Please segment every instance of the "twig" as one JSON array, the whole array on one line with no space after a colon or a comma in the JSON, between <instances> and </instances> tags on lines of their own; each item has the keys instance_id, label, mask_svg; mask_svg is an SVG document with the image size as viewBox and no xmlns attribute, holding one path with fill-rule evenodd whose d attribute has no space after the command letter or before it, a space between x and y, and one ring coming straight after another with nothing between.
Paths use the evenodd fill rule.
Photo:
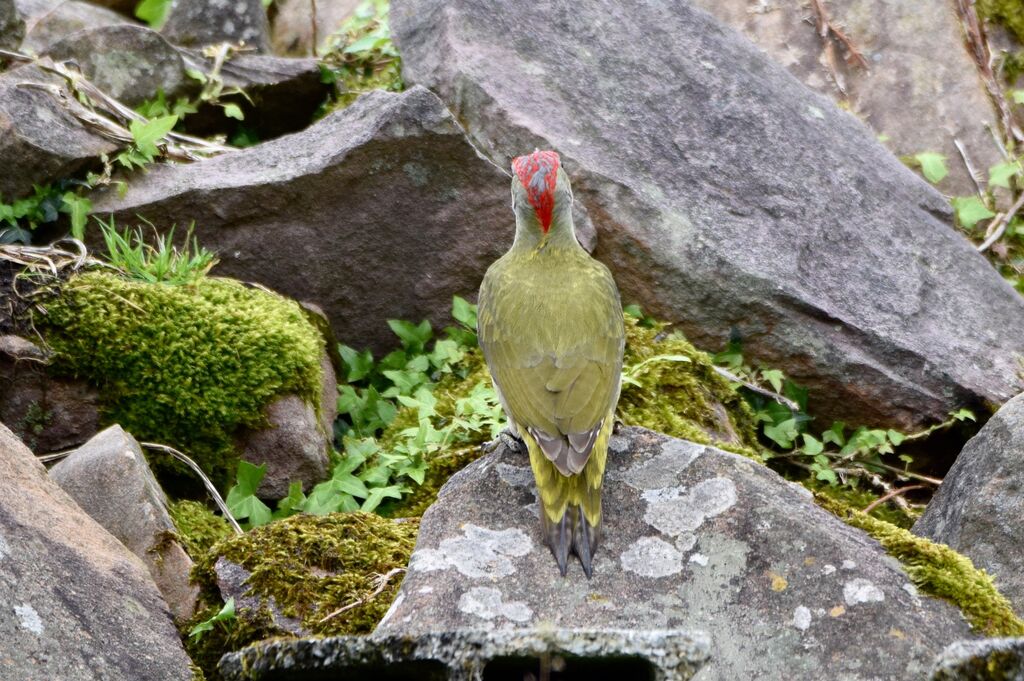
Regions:
<instances>
[{"instance_id":1,"label":"twig","mask_svg":"<svg viewBox=\"0 0 1024 681\"><path fill-rule=\"evenodd\" d=\"M824 5L824 0L811 0L812 7L815 13L815 24L818 35L821 40L826 60L834 82L843 95L847 94L844 80L837 69L836 62L835 48L836 42L844 46L847 52L845 60L850 65L858 65L867 71L869 67L868 62L849 36L830 19L828 12Z\"/></svg>"},{"instance_id":2,"label":"twig","mask_svg":"<svg viewBox=\"0 0 1024 681\"><path fill-rule=\"evenodd\" d=\"M796 412L800 412L801 408L796 402L782 395L764 388L745 380L729 371L721 367L713 365L712 368L719 374L731 382L737 383L750 390L757 393L770 398Z\"/></svg>"},{"instance_id":3,"label":"twig","mask_svg":"<svg viewBox=\"0 0 1024 681\"><path fill-rule=\"evenodd\" d=\"M317 3L316 0L311 0L311 56L316 57L318 53L317 51L319 46L318 41L317 21L318 17Z\"/></svg>"},{"instance_id":4,"label":"twig","mask_svg":"<svg viewBox=\"0 0 1024 681\"><path fill-rule=\"evenodd\" d=\"M877 507L891 499L899 497L907 492L919 489L925 489L926 485L910 485L905 487L894 489L882 496L872 502L862 510L865 514L869 513Z\"/></svg>"},{"instance_id":5,"label":"twig","mask_svg":"<svg viewBox=\"0 0 1024 681\"><path fill-rule=\"evenodd\" d=\"M981 181L969 158L965 148L958 138L953 137L953 143L958 151L969 176L973 183L979 196L984 200L984 191L981 185Z\"/></svg>"},{"instance_id":6,"label":"twig","mask_svg":"<svg viewBox=\"0 0 1024 681\"><path fill-rule=\"evenodd\" d=\"M990 224L987 230L990 233L983 243L977 247L978 252L983 252L1000 239L1012 219L1024 204L1024 191L1006 213L996 216Z\"/></svg>"},{"instance_id":7,"label":"twig","mask_svg":"<svg viewBox=\"0 0 1024 681\"><path fill-rule=\"evenodd\" d=\"M371 600L384 591L391 578L398 574L406 572L406 568L395 568L383 575L378 575L376 579L377 584L375 590L371 593L332 612L319 620L318 624L322 624L338 615L365 603Z\"/></svg>"},{"instance_id":8,"label":"twig","mask_svg":"<svg viewBox=\"0 0 1024 681\"><path fill-rule=\"evenodd\" d=\"M195 462L194 460L173 448L162 444L141 442L140 446L150 449L154 449L169 454L187 465L201 480L212 498L236 533L240 535L244 533L228 508L225 502L212 482Z\"/></svg>"},{"instance_id":9,"label":"twig","mask_svg":"<svg viewBox=\"0 0 1024 681\"><path fill-rule=\"evenodd\" d=\"M901 476L930 484L934 486L938 486L942 484L942 480L937 478L927 476L915 473L893 466L883 463L872 463L869 465L877 466L889 471L899 474Z\"/></svg>"}]
</instances>

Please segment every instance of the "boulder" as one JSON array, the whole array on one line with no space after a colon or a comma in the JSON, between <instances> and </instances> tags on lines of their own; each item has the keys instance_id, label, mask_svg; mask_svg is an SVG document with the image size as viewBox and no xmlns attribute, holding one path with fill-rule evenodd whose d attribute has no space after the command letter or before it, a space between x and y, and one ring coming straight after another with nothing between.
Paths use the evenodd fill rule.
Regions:
<instances>
[{"instance_id":1,"label":"boulder","mask_svg":"<svg viewBox=\"0 0 1024 681\"><path fill-rule=\"evenodd\" d=\"M15 0L16 5L26 24L26 34L21 46L21 51L41 53L49 46L80 30L116 25L136 24L120 14L94 4L77 0Z\"/></svg>"},{"instance_id":2,"label":"boulder","mask_svg":"<svg viewBox=\"0 0 1024 681\"><path fill-rule=\"evenodd\" d=\"M162 228L195 222L198 242L220 254L217 274L265 284L278 292L319 305L330 318L335 334L350 344L383 350L395 344L387 319L430 319L437 329L450 322L451 295L475 293L485 268L508 248L514 231L508 201L508 178L470 146L454 118L433 94L421 87L401 93L371 92L346 109L329 114L307 130L196 164L154 167L131 183L123 199L114 191L93 195L95 215L112 214L120 226L136 224L140 215Z\"/></svg>"},{"instance_id":3,"label":"boulder","mask_svg":"<svg viewBox=\"0 0 1024 681\"><path fill-rule=\"evenodd\" d=\"M107 94L133 107L155 96L161 89L169 100L183 94L186 89L195 87L197 83L186 75L184 62L177 50L158 33L147 28L126 24L121 24L81 30L62 39L46 48L46 55L57 61L74 60L87 78Z\"/></svg>"},{"instance_id":4,"label":"boulder","mask_svg":"<svg viewBox=\"0 0 1024 681\"><path fill-rule=\"evenodd\" d=\"M940 655L937 660L931 676L931 681L1021 681L1024 677L1024 638L989 638L978 640L958 641L947 647Z\"/></svg>"},{"instance_id":5,"label":"boulder","mask_svg":"<svg viewBox=\"0 0 1024 681\"><path fill-rule=\"evenodd\" d=\"M1024 394L1006 403L965 446L913 530L917 534L948 545L972 559L975 565L991 574L1000 590L1011 602L1018 612L1024 612L1024 568L1021 563L1021 546L1024 541L1024 527L1020 524L1024 513L1024 459L1020 456L1024 446Z\"/></svg>"},{"instance_id":6,"label":"boulder","mask_svg":"<svg viewBox=\"0 0 1024 681\"><path fill-rule=\"evenodd\" d=\"M106 139L86 129L72 113L75 109L84 109L68 91L63 80L42 71L34 65L25 65L0 74L0 169L0 200L9 200L31 193L34 184L42 185L57 179L68 177L105 154L113 153L118 148Z\"/></svg>"},{"instance_id":7,"label":"boulder","mask_svg":"<svg viewBox=\"0 0 1024 681\"><path fill-rule=\"evenodd\" d=\"M281 681L303 681L314 678L341 678L347 681L376 681L382 678L392 679L399 668L399 678L462 681L469 679L521 679L552 678L579 679L649 679L653 681L685 681L692 678L707 660L709 643L704 635L677 631L638 631L620 630L540 629L536 630L432 632L413 637L399 636L349 636L266 642L224 656L218 668L226 681L246 681L271 678Z\"/></svg>"},{"instance_id":8,"label":"boulder","mask_svg":"<svg viewBox=\"0 0 1024 681\"><path fill-rule=\"evenodd\" d=\"M48 355L34 343L19 336L0 336L0 421L8 425L20 439L39 453L55 452L80 445L99 430L99 396L96 390L81 380L51 377L47 371Z\"/></svg>"},{"instance_id":9,"label":"boulder","mask_svg":"<svg viewBox=\"0 0 1024 681\"><path fill-rule=\"evenodd\" d=\"M315 56L317 48L323 45L326 39L341 27L359 5L362 0L279 0L274 6L276 10L271 22L271 42L274 53L281 55L300 56Z\"/></svg>"},{"instance_id":10,"label":"boulder","mask_svg":"<svg viewBox=\"0 0 1024 681\"><path fill-rule=\"evenodd\" d=\"M48 477L43 467L6 426L0 424L0 634L3 677L25 681L90 681L100 678L110 681L189 681L194 677L168 611L142 562L87 514Z\"/></svg>"},{"instance_id":11,"label":"boulder","mask_svg":"<svg viewBox=\"0 0 1024 681\"><path fill-rule=\"evenodd\" d=\"M575 560L564 579L542 537L533 475L526 456L503 445L452 477L422 519L418 541L396 601L374 634L411 636L451 630L586 627L646 631L668 627L709 633L710 655L699 679L920 679L944 645L970 635L970 628L953 605L919 595L897 562L873 540L815 505L808 492L749 459L638 428L624 428L612 440L604 491L602 543L593 561L593 578L588 581Z\"/></svg>"},{"instance_id":12,"label":"boulder","mask_svg":"<svg viewBox=\"0 0 1024 681\"><path fill-rule=\"evenodd\" d=\"M19 47L24 36L25 28L25 22L18 12L14 0L0 0L0 49L15 50Z\"/></svg>"},{"instance_id":13,"label":"boulder","mask_svg":"<svg viewBox=\"0 0 1024 681\"><path fill-rule=\"evenodd\" d=\"M262 0L171 0L165 21L160 30L167 39L180 46L195 47L221 43L241 43L262 53L270 52L269 26Z\"/></svg>"},{"instance_id":14,"label":"boulder","mask_svg":"<svg viewBox=\"0 0 1024 681\"><path fill-rule=\"evenodd\" d=\"M869 125L897 155L911 155L928 150L946 155L949 176L938 184L944 191L969 196L977 191L953 141L959 140L984 181L988 167L1004 161L985 124L999 130L999 115L989 96L980 73L966 45L955 2L922 4L913 0L857 0L823 3L831 21L850 38L867 64L850 63L843 57L846 51L836 43L832 60L819 34L813 8L800 4L778 3L752 10L748 0L694 0L694 4L741 32L807 86L838 101Z\"/></svg>"},{"instance_id":15,"label":"boulder","mask_svg":"<svg viewBox=\"0 0 1024 681\"><path fill-rule=\"evenodd\" d=\"M50 469L50 477L88 514L144 562L176 619L183 621L193 615L199 590L188 582L193 563L174 536L177 530L167 510L167 498L153 475L137 441L119 426L114 425L99 433Z\"/></svg>"},{"instance_id":16,"label":"boulder","mask_svg":"<svg viewBox=\"0 0 1024 681\"><path fill-rule=\"evenodd\" d=\"M956 406L1004 401L1021 389L1015 357L1024 349L1024 301L953 228L947 201L888 152L858 120L807 88L742 37L686 2L493 3L480 0L395 0L390 18L407 83L425 85L438 93L480 148L504 168L511 157L541 146L558 150L599 234L595 255L611 267L626 302L638 302L651 314L677 323L697 346L714 350L739 336L747 357L781 369L810 390L810 410L826 425L833 419L911 429L942 418Z\"/></svg>"}]
</instances>

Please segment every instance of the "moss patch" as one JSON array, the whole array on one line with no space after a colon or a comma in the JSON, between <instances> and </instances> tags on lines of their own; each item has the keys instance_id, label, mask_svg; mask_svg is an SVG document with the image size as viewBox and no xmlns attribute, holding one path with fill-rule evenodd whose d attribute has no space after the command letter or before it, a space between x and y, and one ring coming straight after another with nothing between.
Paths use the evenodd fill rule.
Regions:
<instances>
[{"instance_id":1,"label":"moss patch","mask_svg":"<svg viewBox=\"0 0 1024 681\"><path fill-rule=\"evenodd\" d=\"M54 371L84 378L98 387L103 399L105 423L118 423L140 440L160 441L187 452L219 485L229 480L237 460L231 437L240 426L258 428L265 424L264 407L278 395L296 393L319 410L321 375L319 360L324 341L296 302L228 279L204 278L193 284L178 286L132 282L110 273L90 272L71 278L47 306L47 316L36 320L47 342L56 353ZM184 467L168 457L153 457L154 468L184 472Z\"/></svg>"},{"instance_id":2,"label":"moss patch","mask_svg":"<svg viewBox=\"0 0 1024 681\"><path fill-rule=\"evenodd\" d=\"M839 503L852 510L865 508L881 497L872 490L868 489L852 488L846 485L840 485L834 486L807 476L805 471L802 477L790 477L791 480L799 483L816 495L821 495ZM920 514L906 511L892 503L884 503L874 507L868 515L901 528L909 530L917 520Z\"/></svg>"},{"instance_id":3,"label":"moss patch","mask_svg":"<svg viewBox=\"0 0 1024 681\"><path fill-rule=\"evenodd\" d=\"M667 333L662 326L646 327L627 316L624 366L628 369L646 363L633 373L640 386L624 383L616 416L625 424L645 427L671 436L711 445L757 459L756 423L752 411L737 391L714 370L710 355L697 349L679 333ZM690 361L657 360L659 356L685 356Z\"/></svg>"},{"instance_id":4,"label":"moss patch","mask_svg":"<svg viewBox=\"0 0 1024 681\"><path fill-rule=\"evenodd\" d=\"M1024 44L1024 3L1019 0L978 0L976 6L979 16L990 22L1002 25L1015 35L1018 41Z\"/></svg>"},{"instance_id":5,"label":"moss patch","mask_svg":"<svg viewBox=\"0 0 1024 681\"><path fill-rule=\"evenodd\" d=\"M1009 602L996 588L991 577L983 570L976 568L971 560L947 546L915 535L905 529L855 510L834 499L816 493L817 503L850 525L864 531L879 542L888 553L898 559L915 585L924 593L949 601L959 608L974 628L986 636L1024 636L1024 622L1016 616Z\"/></svg>"},{"instance_id":6,"label":"moss patch","mask_svg":"<svg viewBox=\"0 0 1024 681\"><path fill-rule=\"evenodd\" d=\"M223 517L217 515L203 503L187 500L181 500L170 503L168 511L178 531L178 539L192 558L202 556L218 542L235 535L230 525Z\"/></svg>"},{"instance_id":7,"label":"moss patch","mask_svg":"<svg viewBox=\"0 0 1024 681\"><path fill-rule=\"evenodd\" d=\"M252 572L249 582L253 593L264 598L273 597L282 614L299 619L303 626L316 636L370 633L391 605L402 579L402 574L393 574L378 595L370 596L378 589L382 575L406 566L414 546L419 526L418 520L394 521L372 514L354 512L320 516L300 515L257 528L240 537L233 537L221 542L197 561L193 576L210 606L198 613L186 627L209 618L222 607L213 566L221 555ZM192 657L212 679L216 662L223 653L240 648L262 638L288 633L275 628L264 612L247 624L242 616L233 624L186 643ZM326 617L337 610L361 600L365 601L324 621Z\"/></svg>"}]
</instances>

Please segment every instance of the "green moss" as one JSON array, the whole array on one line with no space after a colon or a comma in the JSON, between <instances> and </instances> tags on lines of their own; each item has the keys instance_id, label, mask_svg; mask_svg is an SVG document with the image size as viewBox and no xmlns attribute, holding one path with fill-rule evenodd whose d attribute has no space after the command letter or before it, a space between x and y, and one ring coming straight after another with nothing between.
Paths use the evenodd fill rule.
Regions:
<instances>
[{"instance_id":1,"label":"green moss","mask_svg":"<svg viewBox=\"0 0 1024 681\"><path fill-rule=\"evenodd\" d=\"M171 502L168 510L178 532L178 538L189 555L195 557L205 554L217 542L234 535L230 525L223 517L217 515L203 503L187 500Z\"/></svg>"},{"instance_id":2,"label":"green moss","mask_svg":"<svg viewBox=\"0 0 1024 681\"><path fill-rule=\"evenodd\" d=\"M852 488L847 485L834 485L807 476L806 471L800 470L801 476L797 478L784 476L802 485L817 495L819 494L852 509L863 509L879 499L879 495L868 489ZM869 515L904 529L910 529L917 520L920 513L909 512L890 503L883 503L872 509Z\"/></svg>"},{"instance_id":3,"label":"green moss","mask_svg":"<svg viewBox=\"0 0 1024 681\"><path fill-rule=\"evenodd\" d=\"M971 560L947 546L915 535L905 529L855 510L834 499L816 493L817 503L850 525L864 531L879 542L888 553L898 559L915 585L923 592L949 601L958 607L975 629L987 636L1024 636L1024 622L1016 616L1009 602L996 588L991 577L983 570L976 568Z\"/></svg>"},{"instance_id":4,"label":"green moss","mask_svg":"<svg viewBox=\"0 0 1024 681\"><path fill-rule=\"evenodd\" d=\"M976 6L979 16L987 21L1003 25L1016 37L1019 42L1024 43L1024 3L1020 0L978 0Z\"/></svg>"},{"instance_id":5,"label":"green moss","mask_svg":"<svg viewBox=\"0 0 1024 681\"><path fill-rule=\"evenodd\" d=\"M712 445L757 459L756 424L753 413L740 394L714 370L710 355L698 350L678 333L667 334L661 325L650 328L639 325L633 317L627 317L626 326L627 339L623 365L628 369L658 356L679 355L689 358L689 362L662 360L650 361L634 374L640 386L624 383L616 415L624 424L641 426L675 437Z\"/></svg>"},{"instance_id":6,"label":"green moss","mask_svg":"<svg viewBox=\"0 0 1024 681\"><path fill-rule=\"evenodd\" d=\"M85 378L99 388L106 423L119 423L140 440L158 441L185 451L219 484L229 480L237 460L231 437L240 426L259 428L265 424L264 407L276 396L294 392L318 409L322 377L318 361L324 342L296 302L228 279L204 278L193 284L177 286L131 282L111 273L91 272L71 278L47 306L47 316L37 321L48 344L57 352L54 371ZM168 457L153 457L154 468L184 471L182 465Z\"/></svg>"},{"instance_id":7,"label":"green moss","mask_svg":"<svg viewBox=\"0 0 1024 681\"><path fill-rule=\"evenodd\" d=\"M401 573L392 574L383 589L375 595L382 575L406 566L414 546L419 525L417 520L394 521L360 511L320 516L300 515L257 528L242 536L229 538L219 543L196 562L193 575L209 605L182 629L186 630L217 613L221 606L213 566L221 555L252 572L248 581L253 593L265 598L272 598L285 616L297 618L314 636L370 633L391 605L402 579ZM216 662L222 654L266 637L289 634L274 627L267 613L261 613L251 622L240 616L231 625L217 628L197 641L186 642L192 659L213 679ZM356 606L327 618L338 609L358 602Z\"/></svg>"}]
</instances>

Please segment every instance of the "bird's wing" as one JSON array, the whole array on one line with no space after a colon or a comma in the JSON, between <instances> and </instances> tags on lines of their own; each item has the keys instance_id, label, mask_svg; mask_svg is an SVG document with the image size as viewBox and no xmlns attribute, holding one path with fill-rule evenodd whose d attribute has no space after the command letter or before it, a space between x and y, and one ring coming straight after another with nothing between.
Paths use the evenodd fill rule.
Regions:
<instances>
[{"instance_id":1,"label":"bird's wing","mask_svg":"<svg viewBox=\"0 0 1024 681\"><path fill-rule=\"evenodd\" d=\"M585 465L603 423L618 397L624 339L624 324L617 290L608 269L592 260L587 266L554 282L531 280L523 290L524 280L486 281L481 291L478 319L479 339L491 374L507 411L521 431L526 429L563 475L578 474Z\"/></svg>"}]
</instances>

